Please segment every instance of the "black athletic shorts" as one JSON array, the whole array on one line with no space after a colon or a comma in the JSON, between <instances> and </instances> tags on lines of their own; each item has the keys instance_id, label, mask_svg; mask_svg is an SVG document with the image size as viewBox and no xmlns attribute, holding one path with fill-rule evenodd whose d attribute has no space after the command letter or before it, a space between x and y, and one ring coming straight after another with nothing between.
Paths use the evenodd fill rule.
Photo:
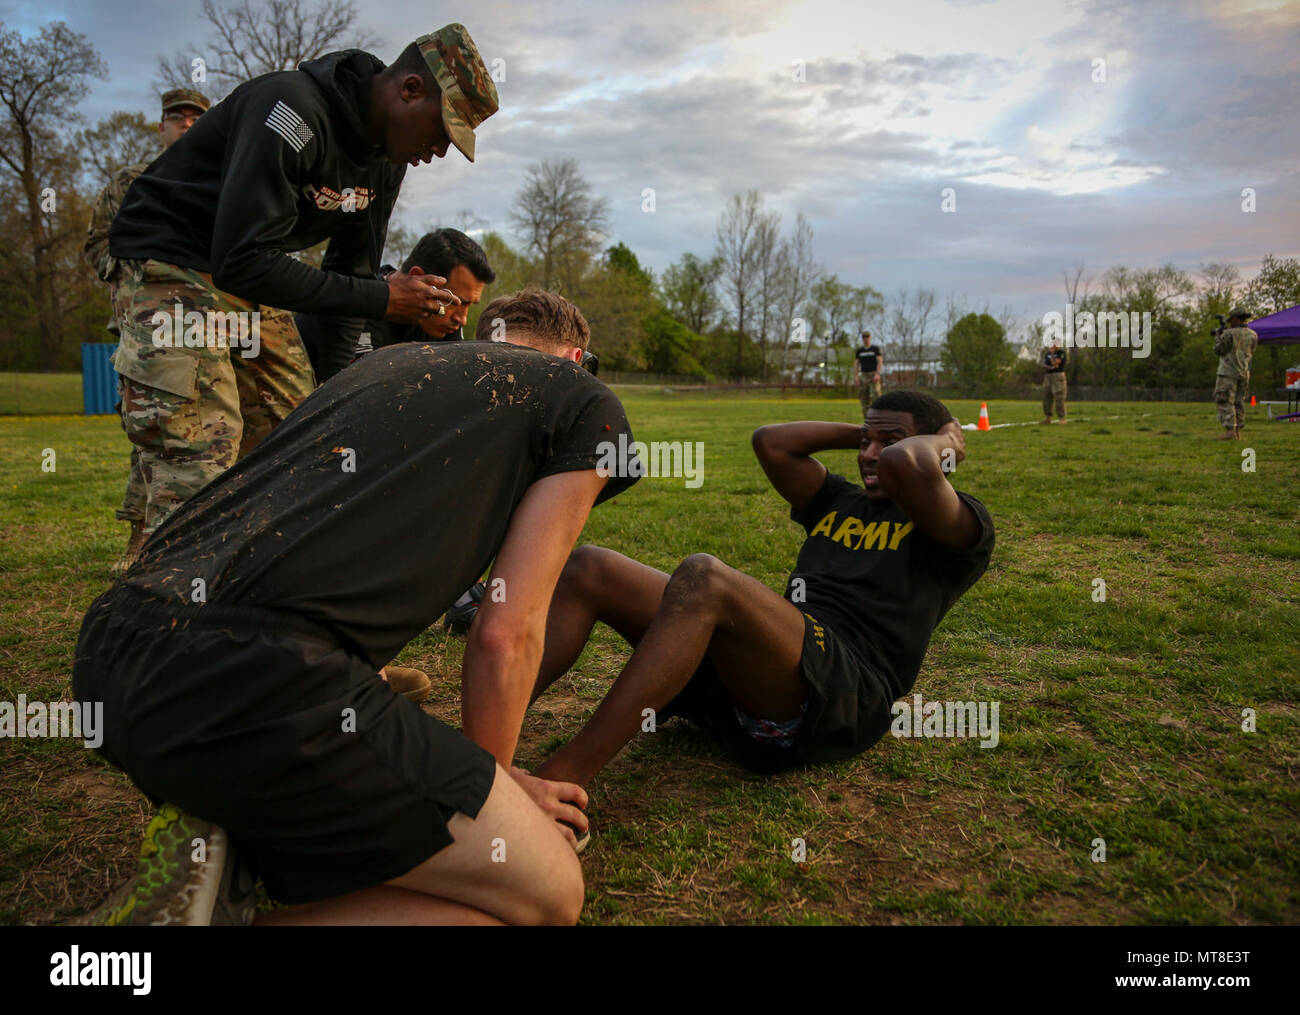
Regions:
<instances>
[{"instance_id":1,"label":"black athletic shorts","mask_svg":"<svg viewBox=\"0 0 1300 1015\"><path fill-rule=\"evenodd\" d=\"M456 811L475 818L489 793L497 770L492 755L390 689L371 666L343 648L328 630L309 621L256 608L171 604L119 583L93 603L80 629L73 678L76 699L104 702L104 739L99 753L126 772L143 792L226 828L245 861L263 878L269 896L290 904L336 896L403 875L453 842L446 825Z\"/></svg>"},{"instance_id":2,"label":"black athletic shorts","mask_svg":"<svg viewBox=\"0 0 1300 1015\"><path fill-rule=\"evenodd\" d=\"M806 707L792 746L781 747L752 736L743 726L712 661L707 655L685 689L659 713L661 718L679 716L713 730L745 767L757 772L770 774L812 763L836 760L859 754L883 737L892 723L892 703L896 698L883 674L865 662L829 628L806 613L800 674L809 687Z\"/></svg>"}]
</instances>

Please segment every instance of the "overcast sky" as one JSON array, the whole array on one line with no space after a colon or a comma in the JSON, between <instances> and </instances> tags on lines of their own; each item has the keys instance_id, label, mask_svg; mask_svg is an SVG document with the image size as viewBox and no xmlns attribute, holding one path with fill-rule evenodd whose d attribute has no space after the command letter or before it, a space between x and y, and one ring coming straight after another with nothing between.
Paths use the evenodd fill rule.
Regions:
<instances>
[{"instance_id":1,"label":"overcast sky","mask_svg":"<svg viewBox=\"0 0 1300 1015\"><path fill-rule=\"evenodd\" d=\"M611 234L658 272L687 252L710 254L717 215L730 194L756 187L789 224L800 210L811 220L818 259L843 280L889 292L921 284L1037 318L1062 304L1062 271L1082 259L1093 275L1111 264L1197 266L1225 258L1253 276L1264 254L1300 255L1300 4L1278 0L1059 2L1052 0L826 0L623 3L618 0L437 5L359 0L365 28L380 40L375 54L388 62L413 38L455 19L465 22L486 60L504 60L500 111L478 130L477 164L468 165L453 148L445 160L409 171L396 214L411 227L453 223L465 208L508 235L507 211L530 161L571 156L611 207ZM203 53L198 0L0 0L2 22L25 33L55 18L90 36L111 68L80 108L91 123L118 109L157 110L151 82L159 52ZM1242 189L1256 190L1257 212L1242 212ZM956 212L941 211L943 188L955 190ZM642 212L642 191L654 188L656 211Z\"/></svg>"}]
</instances>

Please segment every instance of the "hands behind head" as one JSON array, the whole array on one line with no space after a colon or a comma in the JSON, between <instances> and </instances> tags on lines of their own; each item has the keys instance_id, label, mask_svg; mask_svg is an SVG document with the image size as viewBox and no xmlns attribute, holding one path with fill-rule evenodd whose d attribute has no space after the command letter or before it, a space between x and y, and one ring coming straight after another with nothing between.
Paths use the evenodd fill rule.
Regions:
<instances>
[{"instance_id":1,"label":"hands behind head","mask_svg":"<svg viewBox=\"0 0 1300 1015\"><path fill-rule=\"evenodd\" d=\"M956 453L956 464L960 464L966 458L966 444L963 430L958 419L954 416L951 420L938 430L936 435L948 438Z\"/></svg>"},{"instance_id":2,"label":"hands behind head","mask_svg":"<svg viewBox=\"0 0 1300 1015\"><path fill-rule=\"evenodd\" d=\"M444 277L426 274L413 275L398 271L388 276L388 303L385 313L385 319L396 323L413 324L438 312L439 308L459 304L461 299L448 289L439 288L448 281Z\"/></svg>"}]
</instances>

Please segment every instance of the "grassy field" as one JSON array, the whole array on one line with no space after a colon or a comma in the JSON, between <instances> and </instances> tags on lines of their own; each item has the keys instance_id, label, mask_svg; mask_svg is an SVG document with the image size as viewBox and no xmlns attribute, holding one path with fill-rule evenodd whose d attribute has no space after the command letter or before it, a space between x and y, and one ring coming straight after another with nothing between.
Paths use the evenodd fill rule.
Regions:
<instances>
[{"instance_id":1,"label":"grassy field","mask_svg":"<svg viewBox=\"0 0 1300 1015\"><path fill-rule=\"evenodd\" d=\"M82 378L80 373L59 373L53 374L0 372L0 416L18 414L81 413L83 408Z\"/></svg>"},{"instance_id":2,"label":"grassy field","mask_svg":"<svg viewBox=\"0 0 1300 1015\"><path fill-rule=\"evenodd\" d=\"M916 688L928 699L999 700L1001 743L983 750L975 740L887 738L857 759L769 779L746 775L703 734L676 719L642 736L591 786L593 843L584 857L588 923L1170 923L1223 924L1300 922L1300 546L1300 428L1267 422L1253 409L1243 443L1219 442L1210 405L1077 403L1069 426L1019 426L968 435L969 454L954 483L985 501L999 532L990 569L938 628ZM1 418L0 700L67 697L75 638L84 608L106 585L125 530L113 517L128 459L115 419ZM801 418L854 419L856 402L676 395L641 387L622 391L638 438L705 442L705 480L701 490L684 490L681 480L648 480L594 512L584 537L668 570L692 551L709 551L780 590L802 537L753 460L747 438L758 423ZM74 741L23 740L0 744L0 922L54 922L91 907L128 873L147 815L144 801L124 777ZM623 644L602 628L575 670L529 713L519 760L530 766L577 730L627 656ZM459 641L431 629L398 659L435 674L432 713L457 723ZM1029 422L1039 415L1031 403L993 403L993 423ZM853 475L852 452L824 455L831 468ZM976 418L976 403L949 403L965 422ZM57 452L57 471L40 470L45 447ZM1243 708L1256 711L1256 732L1243 732ZM806 842L805 863L790 857L796 838ZM1106 602L1092 598L1097 577L1106 581ZM1242 471L1246 448L1254 450L1255 471ZM1105 840L1105 862L1093 862L1098 838Z\"/></svg>"}]
</instances>

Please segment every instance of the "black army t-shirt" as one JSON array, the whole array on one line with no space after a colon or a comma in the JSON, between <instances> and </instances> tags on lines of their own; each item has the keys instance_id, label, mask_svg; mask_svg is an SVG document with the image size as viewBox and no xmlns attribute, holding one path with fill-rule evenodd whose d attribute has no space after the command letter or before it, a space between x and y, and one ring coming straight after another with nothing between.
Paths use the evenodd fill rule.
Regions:
<instances>
[{"instance_id":1,"label":"black army t-shirt","mask_svg":"<svg viewBox=\"0 0 1300 1015\"><path fill-rule=\"evenodd\" d=\"M952 605L985 571L994 545L994 528L986 508L972 496L958 491L958 496L974 510L982 531L977 544L966 550L950 549L918 532L904 510L890 501L874 502L863 488L829 472L821 489L803 510L791 510L791 518L809 531L784 596L826 626L888 680L895 698L907 693L915 682L932 632Z\"/></svg>"},{"instance_id":2,"label":"black army t-shirt","mask_svg":"<svg viewBox=\"0 0 1300 1015\"><path fill-rule=\"evenodd\" d=\"M879 350L874 347L870 348L860 347L856 351L855 356L862 374L867 374L876 373L878 366Z\"/></svg>"},{"instance_id":3,"label":"black army t-shirt","mask_svg":"<svg viewBox=\"0 0 1300 1015\"><path fill-rule=\"evenodd\" d=\"M503 543L512 512L533 482L552 474L596 468L602 442L633 441L622 405L608 387L572 362L521 346L498 343L405 343L373 352L317 389L256 449L182 506L160 526L125 581L167 600L190 604L198 588L207 603L265 608L297 615L327 626L376 667L385 664L411 639L432 623L481 575ZM597 499L601 502L629 487L636 479L611 477Z\"/></svg>"}]
</instances>

